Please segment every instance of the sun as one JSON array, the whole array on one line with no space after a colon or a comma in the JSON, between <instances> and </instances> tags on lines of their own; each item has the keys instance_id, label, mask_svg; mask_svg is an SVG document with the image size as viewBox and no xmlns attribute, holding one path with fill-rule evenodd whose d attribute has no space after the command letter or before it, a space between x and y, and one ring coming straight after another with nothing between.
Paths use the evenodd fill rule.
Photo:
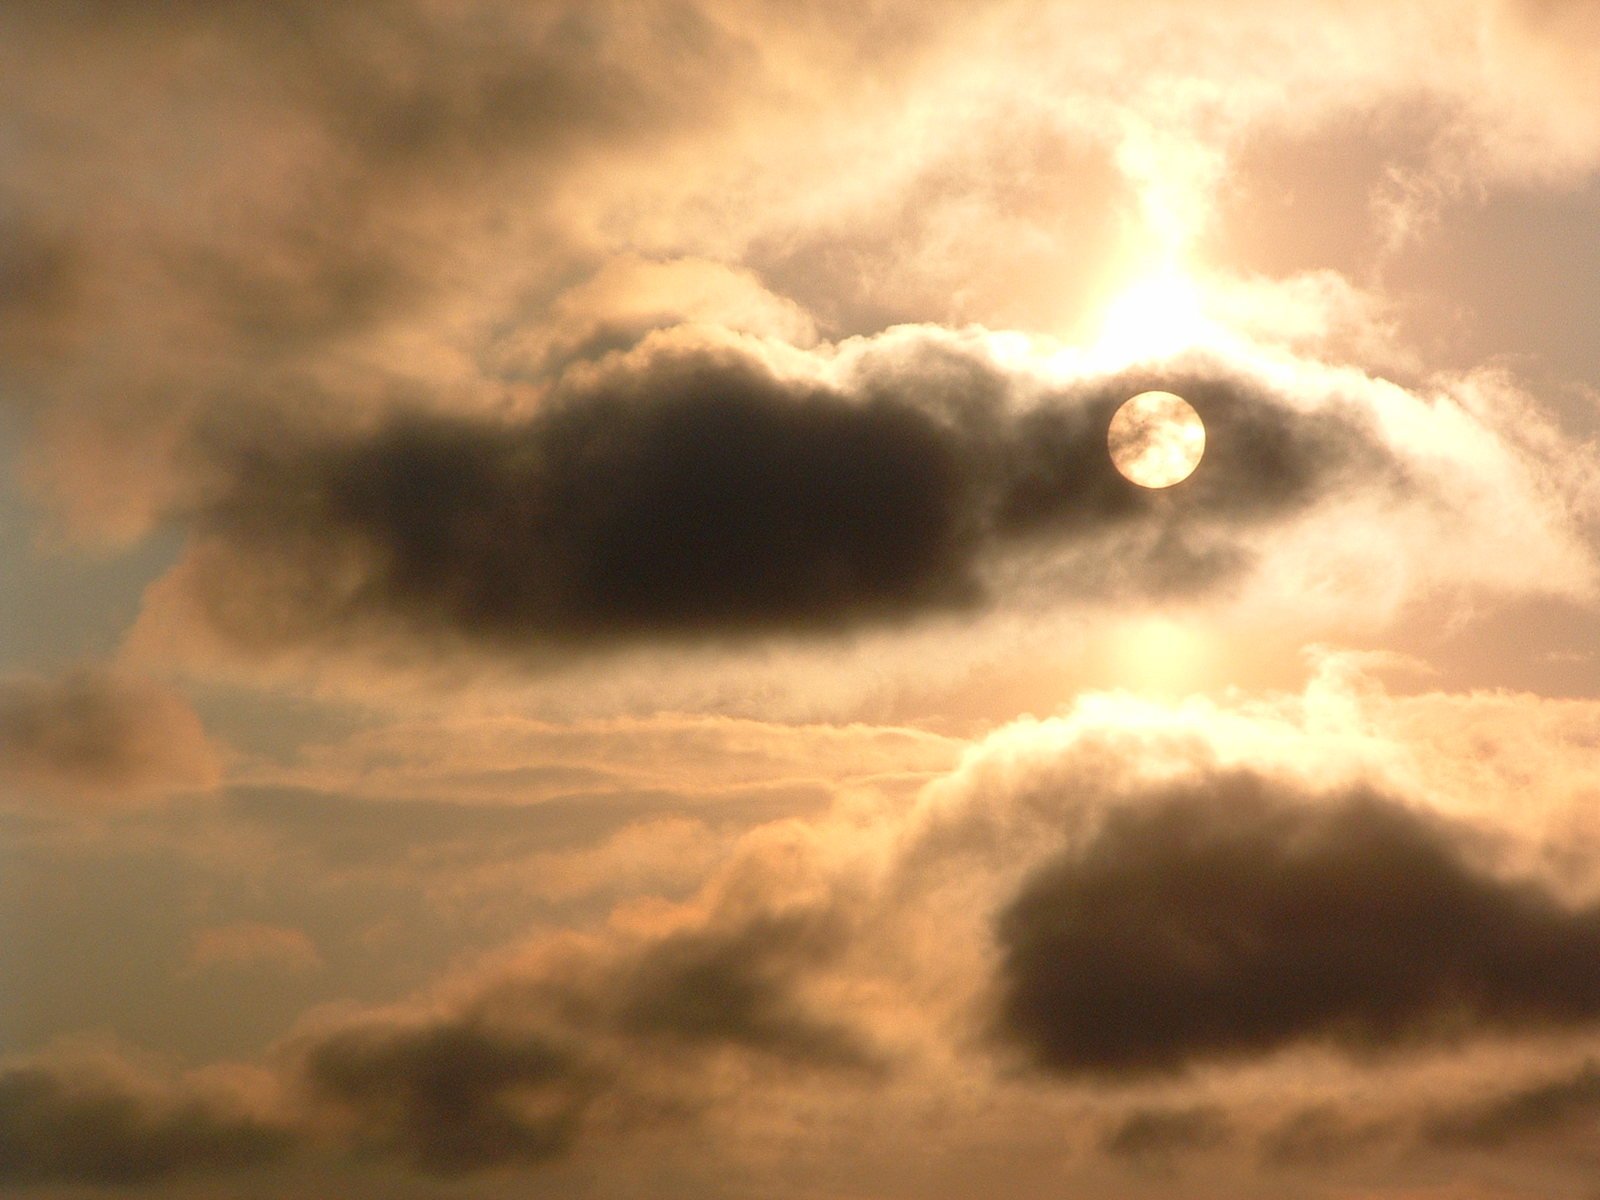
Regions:
<instances>
[{"instance_id":1,"label":"sun","mask_svg":"<svg viewBox=\"0 0 1600 1200\"><path fill-rule=\"evenodd\" d=\"M1129 399L1114 414L1108 430L1108 451L1116 468L1126 479L1148 489L1165 489L1188 479L1198 466L1205 450L1205 426L1195 409L1182 398L1167 391L1146 391Z\"/></svg>"}]
</instances>

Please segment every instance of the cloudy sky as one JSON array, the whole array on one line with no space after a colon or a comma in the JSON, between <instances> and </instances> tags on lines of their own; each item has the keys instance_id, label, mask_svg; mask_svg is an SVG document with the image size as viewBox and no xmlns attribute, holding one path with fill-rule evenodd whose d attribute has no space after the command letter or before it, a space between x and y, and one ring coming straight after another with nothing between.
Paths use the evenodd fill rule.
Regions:
<instances>
[{"instance_id":1,"label":"cloudy sky","mask_svg":"<svg viewBox=\"0 0 1600 1200\"><path fill-rule=\"evenodd\" d=\"M1600 8L1587 0L814 0L10 1L0 30L0 1190L34 1198L916 1200L1005 1197L1596 1200L1600 1142ZM1146 389L1181 394L1205 422L1205 457L1183 483L1148 490L1119 475L1106 449L1112 413Z\"/></svg>"}]
</instances>

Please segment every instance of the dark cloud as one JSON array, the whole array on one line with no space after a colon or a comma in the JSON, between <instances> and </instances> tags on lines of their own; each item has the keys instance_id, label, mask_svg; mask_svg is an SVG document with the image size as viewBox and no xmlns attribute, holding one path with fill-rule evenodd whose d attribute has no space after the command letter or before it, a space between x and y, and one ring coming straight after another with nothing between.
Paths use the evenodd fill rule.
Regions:
<instances>
[{"instance_id":1,"label":"dark cloud","mask_svg":"<svg viewBox=\"0 0 1600 1200\"><path fill-rule=\"evenodd\" d=\"M1207 1105L1185 1108L1149 1108L1137 1110L1127 1115L1106 1131L1098 1144L1103 1154L1147 1165L1166 1166L1176 1155L1221 1147L1234 1139L1232 1124L1222 1110Z\"/></svg>"},{"instance_id":2,"label":"dark cloud","mask_svg":"<svg viewBox=\"0 0 1600 1200\"><path fill-rule=\"evenodd\" d=\"M14 1185L66 1182L110 1186L143 1184L184 1174L247 1168L277 1159L288 1151L293 1141L285 1129L246 1115L234 1113L197 1097L168 1096L110 1075L60 1069L41 1064L23 1064L0 1071L0 1181Z\"/></svg>"},{"instance_id":3,"label":"dark cloud","mask_svg":"<svg viewBox=\"0 0 1600 1200\"><path fill-rule=\"evenodd\" d=\"M293 1046L297 1080L360 1150L396 1156L426 1174L453 1175L515 1162L535 1164L564 1158L601 1125L613 1129L689 1120L707 1101L705 1064L725 1052L757 1056L760 1061L794 1069L858 1071L879 1061L856 1032L813 1014L799 997L800 974L839 952L842 936L831 918L807 911L759 915L727 925L698 926L595 956L554 962L537 971L486 977L468 997L450 1008L407 1020L376 1015L303 1036Z\"/></svg>"},{"instance_id":4,"label":"dark cloud","mask_svg":"<svg viewBox=\"0 0 1600 1200\"><path fill-rule=\"evenodd\" d=\"M1505 1071L1484 1074L1449 1098L1408 1099L1405 1087L1396 1090L1399 1106L1380 1112L1328 1103L1297 1110L1261 1133L1258 1146L1263 1163L1278 1168L1314 1168L1371 1156L1378 1152L1461 1161L1465 1153L1523 1149L1546 1155L1593 1152L1600 1129L1600 1067L1591 1058L1564 1074L1506 1086Z\"/></svg>"},{"instance_id":5,"label":"dark cloud","mask_svg":"<svg viewBox=\"0 0 1600 1200\"><path fill-rule=\"evenodd\" d=\"M0 350L19 383L3 399L29 412L39 492L55 501L76 532L144 533L185 475L196 430L298 405L308 394L332 406L361 404L386 370L349 370L350 360L431 305L472 306L451 289L467 278L474 294L483 287L485 246L496 243L495 280L529 306L557 293L598 256L557 202L564 188L599 160L617 168L637 151L662 152L678 137L715 125L732 94L759 76L760 57L694 2L485 4L461 8L397 0L360 0L353 4L107 3L15 5L0 17L0 105L6 113L7 184L0 196ZM429 355L395 366L427 372Z\"/></svg>"},{"instance_id":6,"label":"dark cloud","mask_svg":"<svg viewBox=\"0 0 1600 1200\"><path fill-rule=\"evenodd\" d=\"M805 909L794 913L767 914L731 930L699 930L671 936L650 947L621 976L614 1018L619 1028L636 1035L663 1037L690 1044L732 1044L815 1066L866 1067L876 1060L854 1029L812 1014L796 995L802 969L820 964L841 951L844 932L838 921Z\"/></svg>"},{"instance_id":7,"label":"dark cloud","mask_svg":"<svg viewBox=\"0 0 1600 1200\"><path fill-rule=\"evenodd\" d=\"M85 668L57 678L19 677L0 681L0 781L10 782L16 790L89 800L114 799L158 790L201 787L216 782L219 760L192 708L180 697L150 683Z\"/></svg>"},{"instance_id":8,"label":"dark cloud","mask_svg":"<svg viewBox=\"0 0 1600 1200\"><path fill-rule=\"evenodd\" d=\"M1397 1131L1395 1121L1359 1120L1332 1104L1320 1104L1295 1111L1262 1133L1258 1145L1261 1160L1271 1166L1289 1168L1325 1165L1352 1157L1393 1137Z\"/></svg>"},{"instance_id":9,"label":"dark cloud","mask_svg":"<svg viewBox=\"0 0 1600 1200\"><path fill-rule=\"evenodd\" d=\"M1196 1062L1266 1053L1296 1042L1324 1041L1364 1054L1485 1029L1520 1030L1573 1026L1600 1018L1600 908L1570 909L1535 883L1504 880L1471 864L1453 831L1384 796L1361 791L1313 797L1246 772L1218 775L1110 812L1089 842L1040 869L1004 909L996 925L1002 957L997 1028L1048 1072L1116 1075L1171 1071Z\"/></svg>"},{"instance_id":10,"label":"dark cloud","mask_svg":"<svg viewBox=\"0 0 1600 1200\"><path fill-rule=\"evenodd\" d=\"M12 372L65 349L83 289L80 254L67 235L51 230L36 218L17 219L6 212L5 198L0 196L0 372Z\"/></svg>"},{"instance_id":11,"label":"dark cloud","mask_svg":"<svg viewBox=\"0 0 1600 1200\"><path fill-rule=\"evenodd\" d=\"M676 348L633 359L562 389L546 408L523 420L409 415L365 435L245 447L223 461L236 485L204 514L194 585L212 622L246 645L326 636L366 624L513 646L579 649L610 641L838 630L979 605L994 599L1008 562L1074 555L1065 585L1077 597L1192 593L1234 575L1250 558L1243 540L1253 524L1299 512L1354 475L1359 483L1392 478L1393 466L1353 411L1299 412L1252 382L1195 369L1162 377L1194 402L1211 430L1207 461L1180 499L1126 482L1108 462L1104 428L1119 401L1156 380L1142 376L1097 380L1023 404L1015 381L980 355L927 339L862 367L849 386L794 383L743 351Z\"/></svg>"},{"instance_id":12,"label":"dark cloud","mask_svg":"<svg viewBox=\"0 0 1600 1200\"><path fill-rule=\"evenodd\" d=\"M1590 1059L1566 1077L1508 1091L1473 1104L1460 1105L1447 1112L1432 1112L1422 1123L1421 1140L1440 1149L1492 1148L1552 1134L1573 1133L1585 1135L1591 1146L1600 1130L1600 1064Z\"/></svg>"},{"instance_id":13,"label":"dark cloud","mask_svg":"<svg viewBox=\"0 0 1600 1200\"><path fill-rule=\"evenodd\" d=\"M448 1020L414 1025L374 1023L333 1032L312 1045L304 1058L303 1075L315 1098L336 1106L352 1122L358 1146L399 1156L426 1173L449 1174L511 1162L536 1163L562 1156L575 1143L585 1111L600 1091L602 1080L573 1050L541 1035L481 1027L470 1020Z\"/></svg>"}]
</instances>

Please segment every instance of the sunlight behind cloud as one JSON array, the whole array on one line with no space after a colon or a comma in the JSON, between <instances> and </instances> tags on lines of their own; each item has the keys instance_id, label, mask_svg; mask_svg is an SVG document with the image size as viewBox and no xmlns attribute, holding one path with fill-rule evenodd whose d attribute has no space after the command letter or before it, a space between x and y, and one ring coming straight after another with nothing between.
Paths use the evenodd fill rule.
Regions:
<instances>
[{"instance_id":1,"label":"sunlight behind cloud","mask_svg":"<svg viewBox=\"0 0 1600 1200\"><path fill-rule=\"evenodd\" d=\"M319 1196L953 1200L1079 1194L1099 1200L1600 1200L1600 657L1600 0L1127 0L816 0L418 0L115 4L12 0L0 22L0 545L0 823L0 1197Z\"/></svg>"},{"instance_id":2,"label":"sunlight behind cloud","mask_svg":"<svg viewBox=\"0 0 1600 1200\"><path fill-rule=\"evenodd\" d=\"M1202 690L1214 682L1217 645L1201 626L1157 613L1121 621L1106 632L1102 653L1109 677L1140 693L1169 696L1178 696Z\"/></svg>"},{"instance_id":3,"label":"sunlight behind cloud","mask_svg":"<svg viewBox=\"0 0 1600 1200\"><path fill-rule=\"evenodd\" d=\"M1191 276L1175 266L1164 266L1141 276L1111 299L1104 311L1097 333L1092 337L1091 350L1096 359L1120 363L1167 357L1192 349L1216 345L1224 339L1224 330L1208 315L1199 283Z\"/></svg>"}]
</instances>

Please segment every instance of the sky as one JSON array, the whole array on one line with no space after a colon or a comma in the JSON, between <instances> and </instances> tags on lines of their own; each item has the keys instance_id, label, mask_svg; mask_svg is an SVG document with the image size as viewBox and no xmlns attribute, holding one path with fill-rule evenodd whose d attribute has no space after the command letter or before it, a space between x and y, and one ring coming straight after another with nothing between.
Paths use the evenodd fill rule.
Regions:
<instances>
[{"instance_id":1,"label":"sky","mask_svg":"<svg viewBox=\"0 0 1600 1200\"><path fill-rule=\"evenodd\" d=\"M1600 1159L1600 8L1586 0L812 0L9 1L0 16L0 1190L29 1198L919 1200L1067 1195L1109 1200L1597 1200ZM1204 422L1204 454L1187 480L1145 489L1117 472L1106 437L1122 403L1151 389L1180 395Z\"/></svg>"}]
</instances>

